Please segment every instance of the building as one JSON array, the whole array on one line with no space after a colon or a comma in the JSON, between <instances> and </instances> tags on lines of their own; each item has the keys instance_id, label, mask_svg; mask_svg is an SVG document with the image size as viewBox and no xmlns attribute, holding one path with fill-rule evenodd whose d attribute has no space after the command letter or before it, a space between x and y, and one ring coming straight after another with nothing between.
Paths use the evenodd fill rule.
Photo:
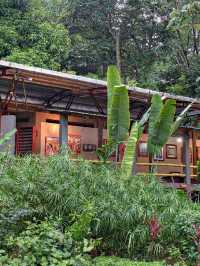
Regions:
<instances>
[{"instance_id":1,"label":"building","mask_svg":"<svg viewBox=\"0 0 200 266\"><path fill-rule=\"evenodd\" d=\"M18 129L16 137L11 140L10 147L13 152L20 155L34 153L45 155L57 153L60 145L66 142L75 154L80 155L89 160L97 160L95 150L105 142L107 137L106 128L106 101L107 89L105 81L97 80L68 74L4 61L0 61L0 92L1 100L0 104L1 124L1 135L15 127ZM158 176L165 176L165 178L172 178L175 185L179 187L184 185L184 180L186 176L190 177L189 182L196 177L196 164L198 159L200 159L200 143L199 118L200 100L196 100L188 115L188 121L179 131L177 136L170 138L167 144L160 155L155 160L158 165ZM131 120L138 120L149 107L152 95L159 92L138 88L129 88L130 102ZM149 162L146 147L147 134L145 133L142 137L141 141L138 146L137 172L147 172L149 168ZM167 98L173 98L177 100L177 114L194 99L188 97L176 96L165 93L159 93Z\"/></svg>"}]
</instances>

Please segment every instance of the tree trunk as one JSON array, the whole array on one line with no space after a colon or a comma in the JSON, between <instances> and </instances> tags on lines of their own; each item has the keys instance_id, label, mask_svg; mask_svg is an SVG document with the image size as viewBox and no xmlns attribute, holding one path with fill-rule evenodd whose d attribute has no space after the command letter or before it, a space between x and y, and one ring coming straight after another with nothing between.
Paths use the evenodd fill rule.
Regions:
<instances>
[{"instance_id":1,"label":"tree trunk","mask_svg":"<svg viewBox=\"0 0 200 266\"><path fill-rule=\"evenodd\" d=\"M121 74L121 56L120 41L120 30L117 30L115 39L116 43L116 60L118 69Z\"/></svg>"}]
</instances>

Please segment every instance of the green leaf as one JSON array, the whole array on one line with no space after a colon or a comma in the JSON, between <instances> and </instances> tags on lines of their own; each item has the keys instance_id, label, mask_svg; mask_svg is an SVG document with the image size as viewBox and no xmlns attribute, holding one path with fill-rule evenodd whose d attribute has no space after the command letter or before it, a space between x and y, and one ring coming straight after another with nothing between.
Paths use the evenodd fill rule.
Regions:
<instances>
[{"instance_id":1,"label":"green leaf","mask_svg":"<svg viewBox=\"0 0 200 266\"><path fill-rule=\"evenodd\" d=\"M186 115L186 114L188 111L192 106L195 101L194 101L188 105L181 113L176 119L172 126L171 131L171 135L175 133L180 126L182 122Z\"/></svg>"},{"instance_id":2,"label":"green leaf","mask_svg":"<svg viewBox=\"0 0 200 266\"><path fill-rule=\"evenodd\" d=\"M144 114L139 122L140 126L144 127L143 126L148 122L150 116L150 112L151 108L149 108Z\"/></svg>"},{"instance_id":3,"label":"green leaf","mask_svg":"<svg viewBox=\"0 0 200 266\"><path fill-rule=\"evenodd\" d=\"M159 120L161 112L161 110L163 106L162 100L160 95L158 94L154 94L151 100L151 105L149 117L148 135L148 149L150 153L153 153L154 145L153 147L152 140L156 137L155 134L156 134L155 131L156 124Z\"/></svg>"},{"instance_id":4,"label":"green leaf","mask_svg":"<svg viewBox=\"0 0 200 266\"><path fill-rule=\"evenodd\" d=\"M138 122L136 122L132 127L131 131L125 151L124 156L121 167L122 173L125 177L131 176L134 162L135 162L136 158L136 151L137 143L139 140L142 134L142 131L140 126Z\"/></svg>"},{"instance_id":5,"label":"green leaf","mask_svg":"<svg viewBox=\"0 0 200 266\"><path fill-rule=\"evenodd\" d=\"M110 140L110 131L109 133L110 123L111 123L110 120L111 110L112 98L114 87L117 86L121 85L121 79L120 74L116 66L112 65L108 67L107 76L107 88L108 86L107 93L107 120L108 136Z\"/></svg>"},{"instance_id":6,"label":"green leaf","mask_svg":"<svg viewBox=\"0 0 200 266\"><path fill-rule=\"evenodd\" d=\"M122 86L115 86L113 89L110 118L109 128L108 128L110 136L110 140L114 142L122 142L127 139L129 130L130 122L129 101L128 90L126 86L124 85L120 85Z\"/></svg>"},{"instance_id":7,"label":"green leaf","mask_svg":"<svg viewBox=\"0 0 200 266\"><path fill-rule=\"evenodd\" d=\"M14 129L4 135L3 138L0 139L0 145L2 145L6 142L10 140L12 136L16 133L16 131L18 130Z\"/></svg>"},{"instance_id":8,"label":"green leaf","mask_svg":"<svg viewBox=\"0 0 200 266\"><path fill-rule=\"evenodd\" d=\"M168 139L171 135L171 129L173 124L176 108L176 101L172 99L168 99L165 103L163 107L161 109L159 117L151 117L151 120L155 119L149 135L148 144L148 149L150 154L152 154L159 153L162 147L164 146Z\"/></svg>"}]
</instances>

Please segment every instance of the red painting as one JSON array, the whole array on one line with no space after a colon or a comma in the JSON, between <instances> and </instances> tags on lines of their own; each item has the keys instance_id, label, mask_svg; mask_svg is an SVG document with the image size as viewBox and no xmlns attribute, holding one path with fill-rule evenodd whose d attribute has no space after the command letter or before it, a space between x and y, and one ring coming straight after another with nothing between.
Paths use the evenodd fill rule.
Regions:
<instances>
[{"instance_id":1,"label":"red painting","mask_svg":"<svg viewBox=\"0 0 200 266\"><path fill-rule=\"evenodd\" d=\"M45 140L45 155L48 156L57 154L59 151L59 139L56 137L46 137Z\"/></svg>"},{"instance_id":2,"label":"red painting","mask_svg":"<svg viewBox=\"0 0 200 266\"><path fill-rule=\"evenodd\" d=\"M76 135L70 134L68 136L68 145L71 151L76 154L80 154L81 152L81 139L80 135Z\"/></svg>"},{"instance_id":3,"label":"red painting","mask_svg":"<svg viewBox=\"0 0 200 266\"><path fill-rule=\"evenodd\" d=\"M46 137L45 140L45 154L46 156L58 154L59 150L59 138L57 137ZM71 151L75 154L77 154L77 155L81 153L81 139L80 135L76 135L70 134L68 136L68 146Z\"/></svg>"}]
</instances>

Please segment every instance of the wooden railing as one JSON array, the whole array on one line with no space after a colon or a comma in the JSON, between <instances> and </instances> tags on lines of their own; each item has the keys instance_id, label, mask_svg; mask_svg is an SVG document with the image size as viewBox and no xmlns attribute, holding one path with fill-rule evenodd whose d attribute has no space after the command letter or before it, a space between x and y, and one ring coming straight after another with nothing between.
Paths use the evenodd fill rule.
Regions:
<instances>
[{"instance_id":1,"label":"wooden railing","mask_svg":"<svg viewBox=\"0 0 200 266\"><path fill-rule=\"evenodd\" d=\"M155 166L160 167L158 166L167 167L179 167L183 168L187 166L185 164L181 164L165 163L155 162L151 163L147 162L143 162L141 163L139 162L135 164L139 166ZM183 173L155 173L156 176L161 177L163 176L168 177L185 177L185 174ZM89 162L96 164L102 164L102 161L96 160L89 160ZM107 161L106 164L111 164L113 163L119 165L122 163L120 162ZM190 165L190 168L195 169L197 169L197 166L193 165ZM197 177L197 175L196 174L192 174L189 176L193 177ZM74 161L79 161L76 159L74 159ZM145 174L143 173L137 173L140 174Z\"/></svg>"}]
</instances>

